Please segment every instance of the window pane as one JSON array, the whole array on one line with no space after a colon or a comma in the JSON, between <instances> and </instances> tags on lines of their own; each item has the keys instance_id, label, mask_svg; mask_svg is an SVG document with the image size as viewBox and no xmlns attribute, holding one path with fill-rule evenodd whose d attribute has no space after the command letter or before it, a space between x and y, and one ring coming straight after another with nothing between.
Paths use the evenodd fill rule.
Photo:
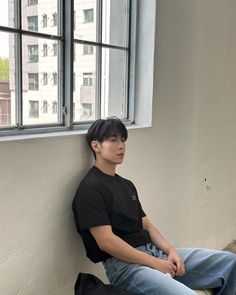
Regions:
<instances>
[{"instance_id":1,"label":"window pane","mask_svg":"<svg viewBox=\"0 0 236 295\"><path fill-rule=\"evenodd\" d=\"M26 0L22 2L22 29L32 31L49 34L58 35L58 4L57 6L58 1L56 0L46 1Z\"/></svg>"},{"instance_id":2,"label":"window pane","mask_svg":"<svg viewBox=\"0 0 236 295\"><path fill-rule=\"evenodd\" d=\"M38 38L26 36L23 36L22 41L23 47L22 49L23 57L22 61L23 65L23 124L37 124L58 123L58 113L56 103L58 106L58 89L59 85L58 80L58 57L56 53L56 56L54 51L55 43L58 49L58 43L53 40L42 38ZM46 56L44 49L46 44L48 49L48 53ZM34 60L38 59L38 62L32 62L32 58ZM29 61L29 51L32 55Z\"/></svg>"},{"instance_id":3,"label":"window pane","mask_svg":"<svg viewBox=\"0 0 236 295\"><path fill-rule=\"evenodd\" d=\"M93 54L87 55L83 55L83 45L75 44L75 51L76 57L74 63L74 72L75 70L74 77L74 93L73 97L74 101L74 121L85 120L90 120L95 119L96 97L96 47L93 47Z\"/></svg>"},{"instance_id":4,"label":"window pane","mask_svg":"<svg viewBox=\"0 0 236 295\"><path fill-rule=\"evenodd\" d=\"M102 72L101 95L101 117L116 116L120 118L126 118L126 114L127 80L127 52L122 50L110 49L103 48L102 51Z\"/></svg>"},{"instance_id":5,"label":"window pane","mask_svg":"<svg viewBox=\"0 0 236 295\"><path fill-rule=\"evenodd\" d=\"M128 10L129 0L103 0L103 8L102 21L103 19L102 28L102 42L104 43L121 46L127 47L128 41L128 31L129 17L128 13L129 9Z\"/></svg>"},{"instance_id":6,"label":"window pane","mask_svg":"<svg viewBox=\"0 0 236 295\"><path fill-rule=\"evenodd\" d=\"M5 26L14 27L14 0L1 0L0 3L0 26Z\"/></svg>"},{"instance_id":7,"label":"window pane","mask_svg":"<svg viewBox=\"0 0 236 295\"><path fill-rule=\"evenodd\" d=\"M96 41L96 0L74 0L74 10L75 8L74 17L75 17L74 22L74 35L76 39L79 39L91 41Z\"/></svg>"},{"instance_id":8,"label":"window pane","mask_svg":"<svg viewBox=\"0 0 236 295\"><path fill-rule=\"evenodd\" d=\"M0 127L12 125L15 125L15 68L14 45L14 34L0 32L0 39L2 44L0 48Z\"/></svg>"}]
</instances>

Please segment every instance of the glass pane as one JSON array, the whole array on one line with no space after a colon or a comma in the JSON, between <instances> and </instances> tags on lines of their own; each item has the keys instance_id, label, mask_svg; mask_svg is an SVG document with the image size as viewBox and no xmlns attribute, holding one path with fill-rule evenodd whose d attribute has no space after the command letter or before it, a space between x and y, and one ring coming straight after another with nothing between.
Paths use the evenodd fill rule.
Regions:
<instances>
[{"instance_id":1,"label":"glass pane","mask_svg":"<svg viewBox=\"0 0 236 295\"><path fill-rule=\"evenodd\" d=\"M96 50L97 50L95 46L91 46L87 48L82 45L75 44L74 67L74 90L73 94L74 110L74 121L89 120L95 119L96 115L96 110L95 112L96 106Z\"/></svg>"},{"instance_id":2,"label":"glass pane","mask_svg":"<svg viewBox=\"0 0 236 295\"><path fill-rule=\"evenodd\" d=\"M37 124L58 123L58 108L59 104L58 95L59 84L58 73L58 49L59 43L48 39L23 36L22 42L23 46L22 50L23 56L23 124Z\"/></svg>"},{"instance_id":3,"label":"glass pane","mask_svg":"<svg viewBox=\"0 0 236 295\"><path fill-rule=\"evenodd\" d=\"M129 6L129 0L103 0L102 24L102 42L108 44L126 47L128 43L129 17L128 13L129 9L128 4Z\"/></svg>"},{"instance_id":4,"label":"glass pane","mask_svg":"<svg viewBox=\"0 0 236 295\"><path fill-rule=\"evenodd\" d=\"M0 26L14 27L14 0L1 0L0 3Z\"/></svg>"},{"instance_id":5,"label":"glass pane","mask_svg":"<svg viewBox=\"0 0 236 295\"><path fill-rule=\"evenodd\" d=\"M102 51L102 72L101 95L101 115L103 118L109 116L116 116L120 118L126 118L126 109L127 87L127 53L122 50L111 49L103 48Z\"/></svg>"},{"instance_id":6,"label":"glass pane","mask_svg":"<svg viewBox=\"0 0 236 295\"><path fill-rule=\"evenodd\" d=\"M1 42L0 51L0 128L4 126L15 125L15 68L14 45L14 34L0 32L0 38Z\"/></svg>"},{"instance_id":7,"label":"glass pane","mask_svg":"<svg viewBox=\"0 0 236 295\"><path fill-rule=\"evenodd\" d=\"M97 0L74 0L74 36L76 39L80 39L90 41L96 41L96 4Z\"/></svg>"},{"instance_id":8,"label":"glass pane","mask_svg":"<svg viewBox=\"0 0 236 295\"><path fill-rule=\"evenodd\" d=\"M22 3L22 28L25 30L49 34L58 35L58 29L59 21L58 16L59 14L58 9L57 0L53 0L49 1L45 0L23 0Z\"/></svg>"}]
</instances>

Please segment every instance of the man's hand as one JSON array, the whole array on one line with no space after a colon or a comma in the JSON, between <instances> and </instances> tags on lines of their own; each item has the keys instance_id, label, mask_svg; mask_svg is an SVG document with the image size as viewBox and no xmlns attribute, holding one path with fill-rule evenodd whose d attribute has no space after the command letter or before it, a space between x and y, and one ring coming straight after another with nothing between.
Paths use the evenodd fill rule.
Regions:
<instances>
[{"instance_id":1,"label":"man's hand","mask_svg":"<svg viewBox=\"0 0 236 295\"><path fill-rule=\"evenodd\" d=\"M185 274L185 268L184 263L180 257L174 249L169 250L168 261L175 265L176 266L176 270L174 276L181 276Z\"/></svg>"},{"instance_id":2,"label":"man's hand","mask_svg":"<svg viewBox=\"0 0 236 295\"><path fill-rule=\"evenodd\" d=\"M155 259L151 265L152 268L157 270L165 274L169 274L173 277L175 277L176 276L177 266L173 263L170 261L162 259L156 258Z\"/></svg>"}]
</instances>

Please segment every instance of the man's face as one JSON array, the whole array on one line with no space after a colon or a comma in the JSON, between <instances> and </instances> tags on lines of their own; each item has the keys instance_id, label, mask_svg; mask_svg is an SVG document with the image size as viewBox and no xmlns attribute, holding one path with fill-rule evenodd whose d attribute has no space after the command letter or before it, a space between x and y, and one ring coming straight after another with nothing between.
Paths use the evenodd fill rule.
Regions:
<instances>
[{"instance_id":1,"label":"man's face","mask_svg":"<svg viewBox=\"0 0 236 295\"><path fill-rule=\"evenodd\" d=\"M110 137L101 143L97 142L97 146L95 150L97 159L104 162L104 163L111 164L121 164L123 161L125 153L126 147L125 139L118 135L115 135Z\"/></svg>"}]
</instances>

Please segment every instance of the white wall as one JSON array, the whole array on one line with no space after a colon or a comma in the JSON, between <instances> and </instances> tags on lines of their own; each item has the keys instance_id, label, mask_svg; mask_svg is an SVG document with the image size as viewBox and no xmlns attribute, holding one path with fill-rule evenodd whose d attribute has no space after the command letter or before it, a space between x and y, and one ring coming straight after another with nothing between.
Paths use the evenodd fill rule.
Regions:
<instances>
[{"instance_id":1,"label":"white wall","mask_svg":"<svg viewBox=\"0 0 236 295\"><path fill-rule=\"evenodd\" d=\"M118 171L136 183L143 206L152 220L175 246L204 246L220 248L235 237L236 225L235 213L236 209L236 162L234 152L236 148L236 96L235 81L236 61L235 57L236 41L235 37L236 23L234 15L236 4L234 0L158 0L157 27L153 127L139 130L130 130L125 164ZM91 163L91 158L87 151L84 136L70 136L0 143L0 230L1 234L0 251L0 294L11 295L58 295L73 294L73 285L79 271L96 273L104 279L104 273L99 265L94 265L84 257L84 249L74 227L71 209L71 203L77 184Z\"/></svg>"}]
</instances>

